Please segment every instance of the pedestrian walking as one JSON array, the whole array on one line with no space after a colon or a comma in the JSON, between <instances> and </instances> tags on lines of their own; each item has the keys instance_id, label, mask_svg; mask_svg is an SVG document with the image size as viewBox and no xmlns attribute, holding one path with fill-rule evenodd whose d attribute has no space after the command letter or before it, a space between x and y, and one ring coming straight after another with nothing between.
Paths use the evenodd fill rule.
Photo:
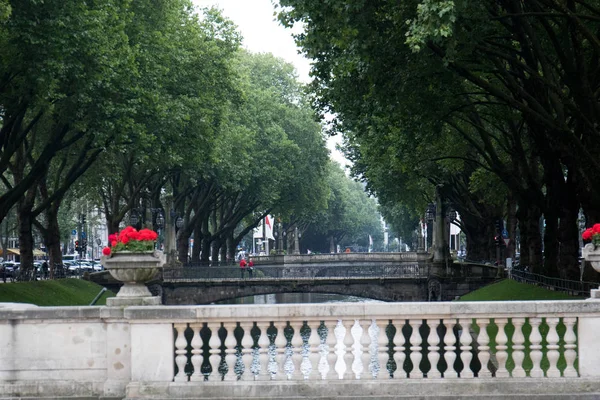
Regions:
<instances>
[{"instance_id":1,"label":"pedestrian walking","mask_svg":"<svg viewBox=\"0 0 600 400\"><path fill-rule=\"evenodd\" d=\"M241 259L239 264L240 266L241 277L243 280L245 276L245 272L247 265L247 263L245 259Z\"/></svg>"},{"instance_id":2,"label":"pedestrian walking","mask_svg":"<svg viewBox=\"0 0 600 400\"><path fill-rule=\"evenodd\" d=\"M254 264L252 260L253 259L249 259L248 264L247 263L248 267L249 278L253 278Z\"/></svg>"},{"instance_id":3,"label":"pedestrian walking","mask_svg":"<svg viewBox=\"0 0 600 400\"><path fill-rule=\"evenodd\" d=\"M48 264L45 260L42 265L43 280L44 279L48 279L48 273L49 269Z\"/></svg>"}]
</instances>

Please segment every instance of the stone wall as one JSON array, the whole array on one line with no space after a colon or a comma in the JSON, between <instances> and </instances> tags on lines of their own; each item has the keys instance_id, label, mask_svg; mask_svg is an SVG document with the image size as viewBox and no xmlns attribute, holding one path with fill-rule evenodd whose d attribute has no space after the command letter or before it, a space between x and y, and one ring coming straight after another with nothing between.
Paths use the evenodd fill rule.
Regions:
<instances>
[{"instance_id":1,"label":"stone wall","mask_svg":"<svg viewBox=\"0 0 600 400\"><path fill-rule=\"evenodd\" d=\"M207 398L253 399L332 398L442 398L446 399L473 398L498 399L523 398L600 399L600 301L534 302L339 303L329 304L222 306L75 307L42 307L0 304L0 399L46 398L127 399ZM522 370L522 359L541 359L542 343L546 343L543 351L549 367ZM492 372L480 367L471 369L471 358L485 360L492 354L499 365ZM380 367L365 369L365 365L387 366L390 353L402 370L389 371ZM327 348L320 349L322 341L316 333L319 326L329 331L326 337ZM268 330L275 332L275 356L269 350ZM392 344L386 335L391 322L396 332ZM515 368L506 370L509 346ZM315 367L324 363L330 367L317 373ZM558 369L558 359L565 360L566 369ZM212 371L199 369L210 360ZM451 368L443 368L437 360L445 360ZM224 364L231 367L221 371L213 367ZM488 327L493 324L499 326L497 335ZM459 367L452 360L461 361L470 368ZM300 331L309 328L310 336L301 336ZM242 346L241 359L236 356L238 344ZM404 357L414 366L405 368ZM425 359L431 367L422 367ZM244 368L233 370L241 362ZM310 366L301 372L300 365ZM290 333L285 339L280 332Z\"/></svg>"}]
</instances>

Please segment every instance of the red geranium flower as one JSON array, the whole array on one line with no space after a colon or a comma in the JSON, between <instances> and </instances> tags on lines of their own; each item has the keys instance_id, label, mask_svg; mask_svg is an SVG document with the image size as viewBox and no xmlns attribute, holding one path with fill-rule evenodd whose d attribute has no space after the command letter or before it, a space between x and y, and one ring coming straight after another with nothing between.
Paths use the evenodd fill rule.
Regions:
<instances>
[{"instance_id":1,"label":"red geranium flower","mask_svg":"<svg viewBox=\"0 0 600 400\"><path fill-rule=\"evenodd\" d=\"M111 254L111 250L110 247L104 247L102 251L103 254L107 256Z\"/></svg>"}]
</instances>

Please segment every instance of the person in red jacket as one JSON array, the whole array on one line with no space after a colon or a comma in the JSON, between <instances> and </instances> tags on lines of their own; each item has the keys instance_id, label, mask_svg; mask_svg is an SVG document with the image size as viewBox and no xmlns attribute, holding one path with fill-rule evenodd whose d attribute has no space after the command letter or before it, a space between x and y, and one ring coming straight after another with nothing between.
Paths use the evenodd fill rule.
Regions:
<instances>
[{"instance_id":1,"label":"person in red jacket","mask_svg":"<svg viewBox=\"0 0 600 400\"><path fill-rule=\"evenodd\" d=\"M249 258L248 264L247 264L249 276L249 278L252 278L253 274L254 267L254 263L253 263L252 259Z\"/></svg>"},{"instance_id":2,"label":"person in red jacket","mask_svg":"<svg viewBox=\"0 0 600 400\"><path fill-rule=\"evenodd\" d=\"M244 277L247 264L246 260L243 257L240 261L239 266L240 264L241 278L243 279Z\"/></svg>"}]
</instances>

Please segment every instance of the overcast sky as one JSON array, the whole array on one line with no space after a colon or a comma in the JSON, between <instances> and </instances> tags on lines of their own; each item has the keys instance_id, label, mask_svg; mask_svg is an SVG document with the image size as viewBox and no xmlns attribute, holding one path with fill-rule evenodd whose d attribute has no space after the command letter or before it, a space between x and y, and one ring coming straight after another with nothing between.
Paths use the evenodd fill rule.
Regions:
<instances>
[{"instance_id":1,"label":"overcast sky","mask_svg":"<svg viewBox=\"0 0 600 400\"><path fill-rule=\"evenodd\" d=\"M275 19L274 13L275 9L270 0L192 0L198 7L209 7L214 5L222 10L224 15L233 21L238 27L243 37L243 46L253 53L263 52L271 53L278 57L282 58L295 66L300 80L305 83L309 83L310 62L300 54L298 54L298 49L292 37L292 31L281 26ZM330 138L327 143L333 159L343 165L348 163L340 152L334 149L340 138Z\"/></svg>"}]
</instances>

